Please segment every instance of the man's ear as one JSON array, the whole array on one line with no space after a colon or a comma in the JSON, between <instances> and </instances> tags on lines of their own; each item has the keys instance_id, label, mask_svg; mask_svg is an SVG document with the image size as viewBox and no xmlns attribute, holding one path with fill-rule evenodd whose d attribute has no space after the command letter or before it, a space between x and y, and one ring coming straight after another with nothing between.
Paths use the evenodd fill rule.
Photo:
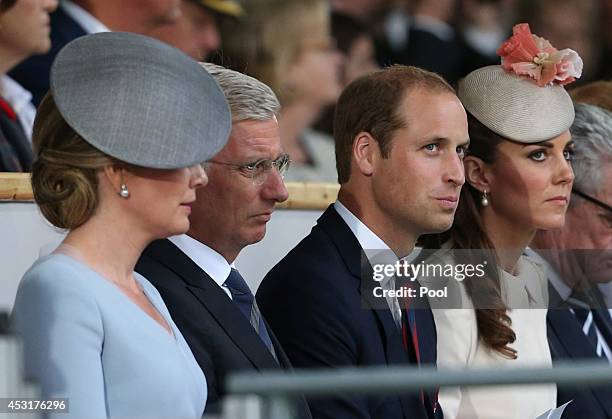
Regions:
<instances>
[{"instance_id":1,"label":"man's ear","mask_svg":"<svg viewBox=\"0 0 612 419\"><path fill-rule=\"evenodd\" d=\"M352 153L356 168L365 176L371 176L374 170L374 164L376 157L376 153L380 154L378 143L368 132L359 132L356 136L353 142Z\"/></svg>"},{"instance_id":2,"label":"man's ear","mask_svg":"<svg viewBox=\"0 0 612 419\"><path fill-rule=\"evenodd\" d=\"M464 160L465 173L466 181L482 193L483 191L491 192L491 175L487 164L481 159L472 155L467 155Z\"/></svg>"}]
</instances>

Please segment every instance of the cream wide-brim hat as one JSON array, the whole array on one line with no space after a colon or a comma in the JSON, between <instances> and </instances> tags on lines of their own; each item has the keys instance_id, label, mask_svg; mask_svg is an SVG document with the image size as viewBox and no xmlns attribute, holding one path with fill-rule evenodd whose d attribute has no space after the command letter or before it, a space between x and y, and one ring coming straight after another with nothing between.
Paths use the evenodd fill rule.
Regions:
<instances>
[{"instance_id":1,"label":"cream wide-brim hat","mask_svg":"<svg viewBox=\"0 0 612 419\"><path fill-rule=\"evenodd\" d=\"M482 67L472 72L459 82L458 95L466 110L488 128L497 134L510 140L522 143L535 143L551 139L560 135L572 125L574 118L574 108L570 96L562 86L554 84L541 87L529 78L519 76L505 70L499 65Z\"/></svg>"}]
</instances>

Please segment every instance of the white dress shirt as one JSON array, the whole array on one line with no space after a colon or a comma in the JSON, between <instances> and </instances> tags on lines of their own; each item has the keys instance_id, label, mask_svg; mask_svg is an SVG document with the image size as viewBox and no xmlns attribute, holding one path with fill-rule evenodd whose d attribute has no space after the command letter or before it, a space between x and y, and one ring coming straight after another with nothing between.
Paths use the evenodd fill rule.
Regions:
<instances>
[{"instance_id":1,"label":"white dress shirt","mask_svg":"<svg viewBox=\"0 0 612 419\"><path fill-rule=\"evenodd\" d=\"M199 267L210 276L219 287L232 299L231 293L228 287L224 285L230 273L232 267L223 256L211 248L186 234L173 236L168 239L184 253Z\"/></svg>"},{"instance_id":2,"label":"white dress shirt","mask_svg":"<svg viewBox=\"0 0 612 419\"><path fill-rule=\"evenodd\" d=\"M60 6L67 15L68 15L79 24L83 30L89 34L104 32L110 32L110 29L83 8L69 0L65 0L60 3Z\"/></svg>"},{"instance_id":3,"label":"white dress shirt","mask_svg":"<svg viewBox=\"0 0 612 419\"><path fill-rule=\"evenodd\" d=\"M16 114L20 124L29 141L31 141L34 120L36 113L36 109L31 102L32 94L18 83L8 76L5 75L0 78L0 92L2 96L12 107Z\"/></svg>"}]
</instances>

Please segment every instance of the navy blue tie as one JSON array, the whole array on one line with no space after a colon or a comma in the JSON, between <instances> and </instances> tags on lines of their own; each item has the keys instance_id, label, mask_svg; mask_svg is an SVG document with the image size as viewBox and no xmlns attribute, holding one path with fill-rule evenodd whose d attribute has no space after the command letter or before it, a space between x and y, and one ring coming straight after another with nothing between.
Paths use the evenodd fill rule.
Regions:
<instances>
[{"instance_id":1,"label":"navy blue tie","mask_svg":"<svg viewBox=\"0 0 612 419\"><path fill-rule=\"evenodd\" d=\"M233 301L248 320L272 354L276 359L276 355L264 321L258 308L253 294L244 279L237 270L232 268L228 277L224 284L227 286L231 293Z\"/></svg>"}]
</instances>

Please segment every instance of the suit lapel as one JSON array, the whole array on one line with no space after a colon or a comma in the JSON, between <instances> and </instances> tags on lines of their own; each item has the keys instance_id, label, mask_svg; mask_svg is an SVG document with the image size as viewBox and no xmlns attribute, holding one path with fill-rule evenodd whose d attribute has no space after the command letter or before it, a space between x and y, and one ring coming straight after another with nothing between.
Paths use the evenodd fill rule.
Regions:
<instances>
[{"instance_id":1,"label":"suit lapel","mask_svg":"<svg viewBox=\"0 0 612 419\"><path fill-rule=\"evenodd\" d=\"M350 229L331 205L318 220L318 226L322 228L336 247L344 261L347 268L354 278L362 296L362 304L371 309L376 317L384 346L387 365L400 364L410 364L408 355L403 346L401 334L384 299L376 298L373 293L374 287L380 285L373 280L371 265L364 256L358 241ZM404 413L412 411L413 407L407 395L398 395Z\"/></svg>"},{"instance_id":2,"label":"suit lapel","mask_svg":"<svg viewBox=\"0 0 612 419\"><path fill-rule=\"evenodd\" d=\"M549 333L554 333L556 340L565 350L570 359L589 359L593 360L598 359L591 344L587 339L574 315L567 309L551 309L548 313L547 320L550 328ZM590 388L601 405L608 411L612 411L612 400L610 397L610 387L596 387ZM558 352L558 349L554 347L550 350L554 353ZM564 357L560 353L561 359ZM606 364L602 359L602 364Z\"/></svg>"},{"instance_id":3,"label":"suit lapel","mask_svg":"<svg viewBox=\"0 0 612 419\"><path fill-rule=\"evenodd\" d=\"M572 358L590 358L594 357L592 346L588 341L574 315L567 309L550 309L547 316L547 321L553 332L558 338L558 340L568 354Z\"/></svg>"},{"instance_id":4,"label":"suit lapel","mask_svg":"<svg viewBox=\"0 0 612 419\"><path fill-rule=\"evenodd\" d=\"M159 240L152 243L145 251L145 255L154 259L165 266L183 279L189 290L225 331L236 345L257 369L271 369L278 368L278 364L259 336L240 311L225 293L206 272L201 269L185 254L168 240Z\"/></svg>"},{"instance_id":5,"label":"suit lapel","mask_svg":"<svg viewBox=\"0 0 612 419\"><path fill-rule=\"evenodd\" d=\"M371 309L375 315L379 324L385 347L385 351L388 364L401 364L410 363L402 344L401 335L384 298L376 298L373 291L379 284L374 281L372 275L372 267L363 253L359 243L350 229L331 205L324 213L318 221L318 225L326 232L338 250L344 261L347 268L355 279L355 286L359 287L362 298L362 304Z\"/></svg>"},{"instance_id":6,"label":"suit lapel","mask_svg":"<svg viewBox=\"0 0 612 419\"><path fill-rule=\"evenodd\" d=\"M549 308L547 315L547 321L550 328L557 338L559 343L571 358L590 358L594 355L591 349L591 345L582 331L579 323L573 314L570 312L568 307L554 287L549 282L548 286L549 296L549 300L554 308Z\"/></svg>"}]
</instances>

